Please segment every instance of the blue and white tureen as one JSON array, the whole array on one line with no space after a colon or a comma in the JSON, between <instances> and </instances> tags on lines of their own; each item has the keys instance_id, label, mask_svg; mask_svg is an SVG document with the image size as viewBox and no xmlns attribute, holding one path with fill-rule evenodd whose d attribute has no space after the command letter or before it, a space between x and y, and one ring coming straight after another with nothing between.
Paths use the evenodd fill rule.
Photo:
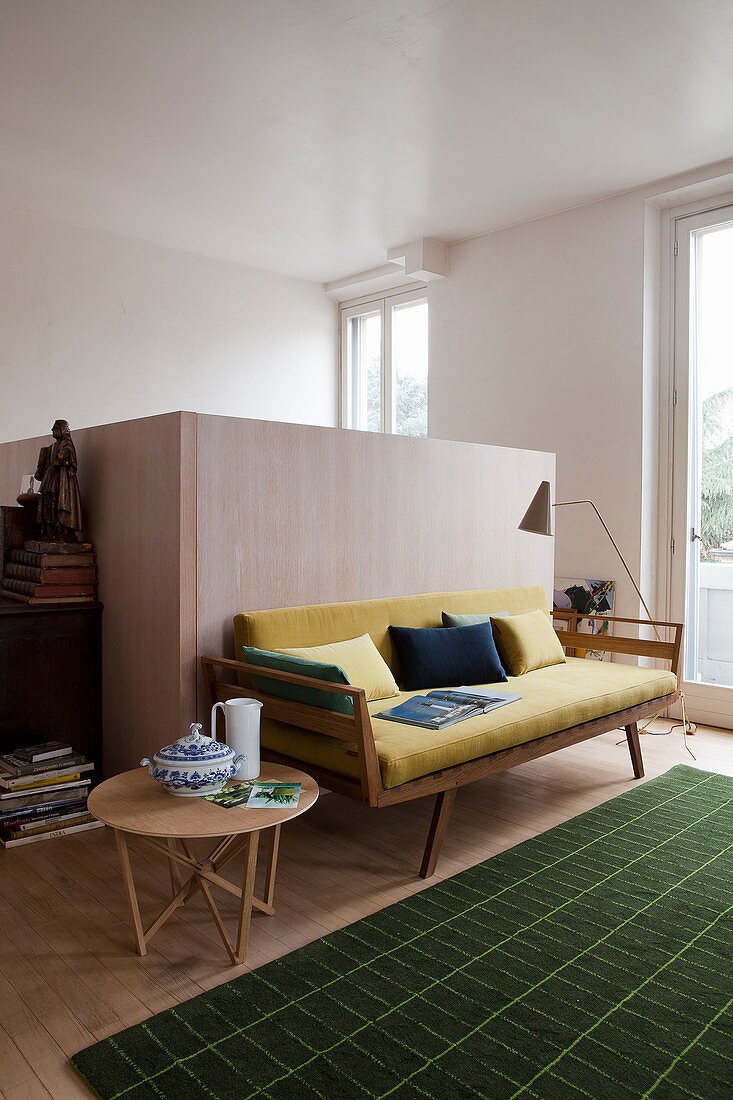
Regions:
<instances>
[{"instance_id":1,"label":"blue and white tureen","mask_svg":"<svg viewBox=\"0 0 733 1100\"><path fill-rule=\"evenodd\" d=\"M191 723L188 734L156 753L152 762L146 758L140 761L141 766L147 766L150 775L159 782L172 794L178 796L201 796L219 792L229 780L237 774L247 758L243 755L236 756L231 748L202 733L202 724Z\"/></svg>"}]
</instances>

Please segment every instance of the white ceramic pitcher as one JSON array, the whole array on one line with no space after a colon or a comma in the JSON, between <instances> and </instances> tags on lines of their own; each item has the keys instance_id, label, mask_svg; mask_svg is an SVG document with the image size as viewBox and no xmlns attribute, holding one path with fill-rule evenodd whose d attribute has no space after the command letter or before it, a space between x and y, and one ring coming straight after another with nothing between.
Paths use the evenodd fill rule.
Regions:
<instances>
[{"instance_id":1,"label":"white ceramic pitcher","mask_svg":"<svg viewBox=\"0 0 733 1100\"><path fill-rule=\"evenodd\" d=\"M256 779L260 773L260 711L263 704L258 700L247 698L233 698L223 702L216 702L212 708L211 717L212 737L216 732L216 709L221 707L224 715L226 728L225 741L237 757L244 757L237 779Z\"/></svg>"}]
</instances>

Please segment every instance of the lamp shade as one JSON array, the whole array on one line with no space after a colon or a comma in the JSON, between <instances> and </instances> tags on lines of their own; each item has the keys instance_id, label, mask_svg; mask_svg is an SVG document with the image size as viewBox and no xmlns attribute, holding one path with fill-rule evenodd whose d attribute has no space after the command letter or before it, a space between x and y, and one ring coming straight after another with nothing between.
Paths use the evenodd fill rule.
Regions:
<instances>
[{"instance_id":1,"label":"lamp shade","mask_svg":"<svg viewBox=\"0 0 733 1100\"><path fill-rule=\"evenodd\" d=\"M520 530L549 536L553 535L552 526L551 489L549 481L542 481L521 521L518 526Z\"/></svg>"}]
</instances>

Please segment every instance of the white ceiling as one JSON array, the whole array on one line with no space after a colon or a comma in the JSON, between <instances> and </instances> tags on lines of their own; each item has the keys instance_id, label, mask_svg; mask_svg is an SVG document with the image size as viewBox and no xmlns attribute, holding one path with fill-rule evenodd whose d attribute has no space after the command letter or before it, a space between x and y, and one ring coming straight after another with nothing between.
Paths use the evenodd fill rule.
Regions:
<instances>
[{"instance_id":1,"label":"white ceiling","mask_svg":"<svg viewBox=\"0 0 733 1100\"><path fill-rule=\"evenodd\" d=\"M171 246L321 281L382 264L388 248L425 236L451 241L557 211L733 154L733 0L174 0L0 0L0 204Z\"/></svg>"}]
</instances>

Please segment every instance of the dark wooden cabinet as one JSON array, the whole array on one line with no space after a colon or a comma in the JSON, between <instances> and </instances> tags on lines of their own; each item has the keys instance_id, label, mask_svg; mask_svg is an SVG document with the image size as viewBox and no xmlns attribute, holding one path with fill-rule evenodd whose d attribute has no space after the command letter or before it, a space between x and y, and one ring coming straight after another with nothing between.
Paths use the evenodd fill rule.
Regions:
<instances>
[{"instance_id":1,"label":"dark wooden cabinet","mask_svg":"<svg viewBox=\"0 0 733 1100\"><path fill-rule=\"evenodd\" d=\"M21 745L54 739L66 742L95 762L100 770L102 762L101 665L101 604L32 606L0 599L0 755Z\"/></svg>"}]
</instances>

